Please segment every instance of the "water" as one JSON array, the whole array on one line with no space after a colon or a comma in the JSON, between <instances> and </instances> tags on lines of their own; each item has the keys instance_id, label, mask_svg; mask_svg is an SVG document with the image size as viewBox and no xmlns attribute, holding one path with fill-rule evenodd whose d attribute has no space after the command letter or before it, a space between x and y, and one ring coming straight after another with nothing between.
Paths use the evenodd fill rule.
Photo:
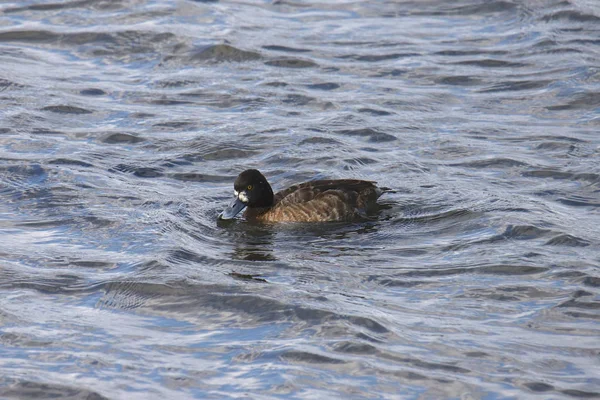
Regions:
<instances>
[{"instance_id":1,"label":"water","mask_svg":"<svg viewBox=\"0 0 600 400\"><path fill-rule=\"evenodd\" d=\"M95 399L234 398L591 398L600 396L600 136L600 9L597 1L381 1L377 2L245 1L53 1L0 1L0 398L91 398ZM365 178L396 190L381 199L382 208L376 221L348 224L257 226L243 222L217 223L216 216L230 202L235 175L248 167L260 168L277 190L308 179Z\"/></svg>"}]
</instances>

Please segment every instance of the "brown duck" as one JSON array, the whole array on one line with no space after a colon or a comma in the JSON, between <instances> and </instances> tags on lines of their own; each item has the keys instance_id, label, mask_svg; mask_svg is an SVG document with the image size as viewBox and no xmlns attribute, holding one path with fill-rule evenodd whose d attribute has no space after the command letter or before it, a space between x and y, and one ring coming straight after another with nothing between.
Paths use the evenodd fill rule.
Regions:
<instances>
[{"instance_id":1,"label":"brown duck","mask_svg":"<svg viewBox=\"0 0 600 400\"><path fill-rule=\"evenodd\" d=\"M348 221L365 217L366 211L374 207L378 198L386 189L377 187L374 182L348 179L340 180L317 180L294 185L275 194L266 178L257 169L250 169L241 173L234 182L234 192L235 198L231 205L219 215L219 219L232 219L245 208L244 216L247 220L265 222L313 222Z\"/></svg>"}]
</instances>

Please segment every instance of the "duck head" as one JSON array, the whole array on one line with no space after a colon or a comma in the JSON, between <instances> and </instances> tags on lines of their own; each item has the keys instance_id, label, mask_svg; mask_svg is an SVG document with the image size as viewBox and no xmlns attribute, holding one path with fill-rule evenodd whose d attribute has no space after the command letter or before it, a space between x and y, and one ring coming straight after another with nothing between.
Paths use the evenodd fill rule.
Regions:
<instances>
[{"instance_id":1,"label":"duck head","mask_svg":"<svg viewBox=\"0 0 600 400\"><path fill-rule=\"evenodd\" d=\"M234 201L219 215L219 219L225 220L234 218L238 214L246 207L253 208L267 208L272 206L274 198L272 188L264 176L257 169L250 169L240 173L234 183Z\"/></svg>"}]
</instances>

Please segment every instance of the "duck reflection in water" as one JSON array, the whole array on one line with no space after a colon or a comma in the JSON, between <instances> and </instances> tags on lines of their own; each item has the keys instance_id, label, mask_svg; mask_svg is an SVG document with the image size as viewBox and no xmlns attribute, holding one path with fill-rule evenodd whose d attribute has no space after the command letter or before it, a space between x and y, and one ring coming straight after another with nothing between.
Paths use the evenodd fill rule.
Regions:
<instances>
[{"instance_id":1,"label":"duck reflection in water","mask_svg":"<svg viewBox=\"0 0 600 400\"><path fill-rule=\"evenodd\" d=\"M235 236L234 242L235 246L232 256L233 259L249 261L268 261L266 262L278 261L273 252L275 233L272 226L265 225L238 224L233 232Z\"/></svg>"}]
</instances>

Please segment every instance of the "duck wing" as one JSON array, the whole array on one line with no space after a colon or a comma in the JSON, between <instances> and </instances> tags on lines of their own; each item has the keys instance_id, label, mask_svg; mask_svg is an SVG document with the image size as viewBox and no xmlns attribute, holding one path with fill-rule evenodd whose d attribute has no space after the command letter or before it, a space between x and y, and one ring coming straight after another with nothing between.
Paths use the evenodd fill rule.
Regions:
<instances>
[{"instance_id":1,"label":"duck wing","mask_svg":"<svg viewBox=\"0 0 600 400\"><path fill-rule=\"evenodd\" d=\"M320 180L308 182L292 186L275 194L274 201L276 205L289 205L303 203L313 200L319 195L325 192L332 190L350 194L355 193L356 196L363 194L367 194L372 191L378 193L376 199L381 194L374 182L361 180L346 179L344 180Z\"/></svg>"},{"instance_id":2,"label":"duck wing","mask_svg":"<svg viewBox=\"0 0 600 400\"><path fill-rule=\"evenodd\" d=\"M373 182L357 180L325 180L308 182L293 186L275 194L275 204L270 210L262 215L261 219L265 221L286 222L284 221L307 222L342 221L351 220L359 216L365 215L365 211L376 204L376 200L382 193Z\"/></svg>"}]
</instances>

